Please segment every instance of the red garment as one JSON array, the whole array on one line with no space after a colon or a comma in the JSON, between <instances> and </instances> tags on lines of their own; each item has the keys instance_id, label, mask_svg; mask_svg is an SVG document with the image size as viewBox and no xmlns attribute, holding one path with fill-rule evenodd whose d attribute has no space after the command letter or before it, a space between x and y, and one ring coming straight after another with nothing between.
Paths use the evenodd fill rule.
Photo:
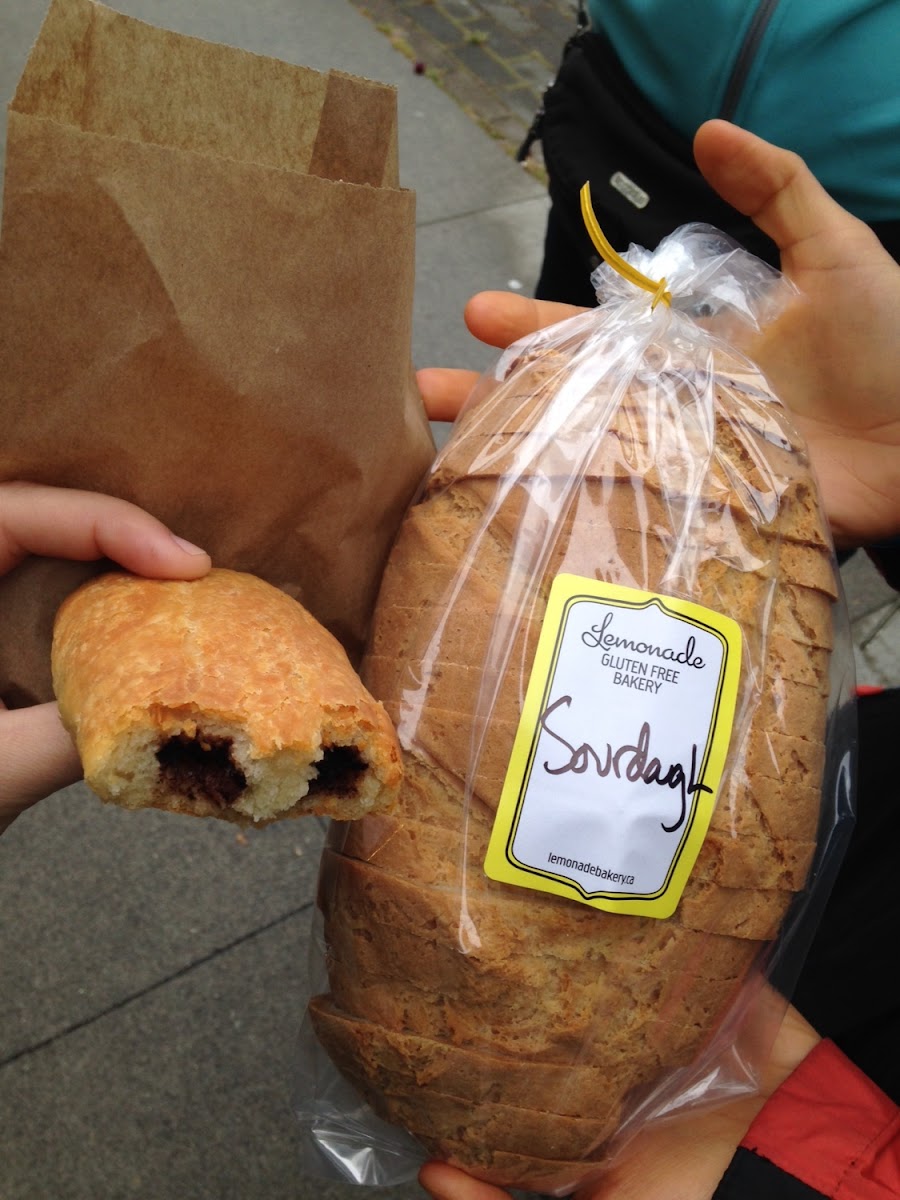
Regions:
<instances>
[{"instance_id":1,"label":"red garment","mask_svg":"<svg viewBox=\"0 0 900 1200\"><path fill-rule=\"evenodd\" d=\"M749 1129L741 1145L833 1200L883 1200L900 1197L900 1109L828 1040L823 1040L771 1097Z\"/></svg>"}]
</instances>

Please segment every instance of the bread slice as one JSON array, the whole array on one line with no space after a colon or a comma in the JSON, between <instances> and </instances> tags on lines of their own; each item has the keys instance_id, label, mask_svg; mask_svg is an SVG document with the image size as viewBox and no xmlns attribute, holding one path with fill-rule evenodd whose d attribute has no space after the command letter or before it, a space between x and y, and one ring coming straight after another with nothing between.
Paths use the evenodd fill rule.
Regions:
<instances>
[{"instance_id":1,"label":"bread slice","mask_svg":"<svg viewBox=\"0 0 900 1200\"><path fill-rule=\"evenodd\" d=\"M615 1090L619 1076L631 1068L628 1063L583 1066L576 1056L558 1063L535 1062L500 1053L495 1047L475 1050L381 1026L368 1019L349 1016L337 1007L330 996L317 996L310 1001L309 1012L317 1033L331 1056L343 1068L353 1071L355 1062L372 1089L388 1092L401 1091L413 1096L433 1087L437 1092L470 1099L475 1105L494 1102L513 1107L539 1107L564 1116L597 1115L609 1106L610 1092Z\"/></svg>"},{"instance_id":2,"label":"bread slice","mask_svg":"<svg viewBox=\"0 0 900 1200\"><path fill-rule=\"evenodd\" d=\"M336 828L329 840L333 849L407 879L410 861L416 860L429 863L429 885L479 890L494 883L481 870L489 842L490 826L476 821L469 823L464 835L458 807L455 821L445 825L423 822L403 813L395 815L377 815ZM798 842L783 838L776 843L765 833L747 832L739 836L727 830L711 829L704 841L692 877L731 888L798 891L805 885L815 848L815 840Z\"/></svg>"},{"instance_id":3,"label":"bread slice","mask_svg":"<svg viewBox=\"0 0 900 1200\"><path fill-rule=\"evenodd\" d=\"M444 1003L457 1035L519 1050L527 1040L530 1052L552 1061L559 1047L593 1046L594 1061L604 1062L626 1036L625 1052L641 1054L634 1023L641 1024L645 1049L652 1045L651 1028L664 1039L672 1029L688 1028L695 1045L700 1013L722 1012L760 948L752 939L711 938L681 925L579 908L578 924L568 921L570 903L549 895L536 907L526 889L487 889L469 894L465 913L478 944L466 947L456 890L413 883L377 870L370 864L326 852L320 888L332 989L344 1010L389 1024L404 1015L411 1028L437 1037L434 1024ZM416 994L416 1014L403 1007L400 996ZM666 1055L666 1046L652 1047Z\"/></svg>"}]
</instances>

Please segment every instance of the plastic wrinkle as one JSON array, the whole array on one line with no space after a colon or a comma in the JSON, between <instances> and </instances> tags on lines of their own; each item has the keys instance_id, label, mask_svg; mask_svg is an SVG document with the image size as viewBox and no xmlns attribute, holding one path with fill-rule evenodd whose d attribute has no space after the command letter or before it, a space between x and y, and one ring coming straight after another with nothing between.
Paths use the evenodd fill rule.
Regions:
<instances>
[{"instance_id":1,"label":"plastic wrinkle","mask_svg":"<svg viewBox=\"0 0 900 1200\"><path fill-rule=\"evenodd\" d=\"M628 1140L654 1122L677 1119L755 1091L804 951L800 931L820 907L853 819L853 653L839 572L805 447L791 419L740 345L774 320L796 293L780 275L707 225L688 225L650 251L632 246L626 258L649 281L667 280L672 305L657 304L605 264L593 276L600 305L511 345L481 377L404 522L385 572L361 675L397 725L406 776L397 813L331 828L322 861L310 964L316 992L304 1020L295 1101L309 1171L383 1187L410 1182L426 1157L440 1157L504 1187L562 1196L612 1163ZM485 871L497 808L507 802L537 646L559 576L650 594L644 608L685 602L738 623L741 642L733 720L708 825L671 917L603 910L613 885L596 883L596 894L518 886ZM606 676L572 726L543 755L548 802L546 851L574 846L595 879L609 860L640 874L665 804L677 808L675 760L654 747L694 726L675 677L668 693L649 671L660 646L623 636L583 671ZM611 786L617 746L636 772L638 728L653 703L653 731L645 717L640 800ZM553 730L547 703L540 728ZM672 763L668 793L659 779Z\"/></svg>"}]
</instances>

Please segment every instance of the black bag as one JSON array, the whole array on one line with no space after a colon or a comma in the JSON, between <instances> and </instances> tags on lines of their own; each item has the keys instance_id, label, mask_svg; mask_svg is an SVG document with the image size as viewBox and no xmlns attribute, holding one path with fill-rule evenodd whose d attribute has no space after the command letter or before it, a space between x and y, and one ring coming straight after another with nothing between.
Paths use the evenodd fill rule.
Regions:
<instances>
[{"instance_id":1,"label":"black bag","mask_svg":"<svg viewBox=\"0 0 900 1200\"><path fill-rule=\"evenodd\" d=\"M596 303L589 273L601 262L582 221L579 194L584 183L590 181L593 208L604 234L615 249L623 253L632 242L653 250L662 238L688 222L706 222L728 234L755 255L778 268L778 247L747 218L722 200L704 180L694 162L691 142L660 114L631 80L605 34L589 30L583 3L578 0L576 31L565 46L558 74L544 94L542 106L516 157L524 162L534 141L540 140L548 173L551 205L541 277L536 290L536 297L590 306ZM735 111L758 45L777 5L770 0L759 4L739 49L718 115L729 120ZM900 260L900 221L870 223L890 253Z\"/></svg>"},{"instance_id":2,"label":"black bag","mask_svg":"<svg viewBox=\"0 0 900 1200\"><path fill-rule=\"evenodd\" d=\"M533 141L540 139L549 178L551 209L542 275L536 293L538 297L588 305L596 303L588 276L601 262L582 221L579 194L584 183L590 181L592 204L604 234L616 250L625 251L632 242L651 249L676 228L691 221L706 222L727 233L754 254L777 267L778 248L743 215L719 198L705 181L694 163L691 142L675 129L654 108L630 79L605 35L581 28L566 46L558 74L544 94L542 108L517 157L524 162Z\"/></svg>"}]
</instances>

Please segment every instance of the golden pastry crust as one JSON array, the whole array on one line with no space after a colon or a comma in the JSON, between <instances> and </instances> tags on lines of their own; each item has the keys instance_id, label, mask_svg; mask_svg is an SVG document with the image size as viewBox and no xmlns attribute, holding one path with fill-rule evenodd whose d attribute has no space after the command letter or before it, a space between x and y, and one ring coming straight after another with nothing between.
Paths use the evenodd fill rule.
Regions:
<instances>
[{"instance_id":1,"label":"golden pastry crust","mask_svg":"<svg viewBox=\"0 0 900 1200\"><path fill-rule=\"evenodd\" d=\"M293 598L253 575L215 568L205 578L191 582L149 580L117 571L88 582L65 601L56 617L52 654L53 683L63 722L75 741L88 785L104 800L132 809L151 807L250 824L309 813L348 820L393 807L403 771L396 735L384 708L366 691L338 641Z\"/></svg>"}]
</instances>

